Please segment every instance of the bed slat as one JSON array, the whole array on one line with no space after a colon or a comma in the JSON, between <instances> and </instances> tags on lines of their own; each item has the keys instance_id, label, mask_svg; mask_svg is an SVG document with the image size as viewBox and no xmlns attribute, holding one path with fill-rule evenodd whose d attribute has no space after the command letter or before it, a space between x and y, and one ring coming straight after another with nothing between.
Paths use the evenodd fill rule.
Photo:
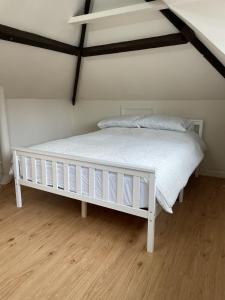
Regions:
<instances>
[{"instance_id":1,"label":"bed slat","mask_svg":"<svg viewBox=\"0 0 225 300\"><path fill-rule=\"evenodd\" d=\"M87 210L87 202L137 216L148 219L148 229L147 250L152 253L154 244L155 205L155 175L154 171L147 171L142 168L137 170L124 165L108 165L104 162L88 161L84 161L71 156L61 157L51 153L47 155L40 152L36 153L30 152L25 149L19 150L14 150L14 168L16 191L17 206L22 208L21 185L39 189L48 192L72 198L82 202L82 216L86 218ZM149 178L149 210L140 209L140 195L141 178ZM133 186L132 197L133 195L133 202L131 206L123 202L125 176L132 176ZM109 201L109 196L110 188L109 184L110 174L115 174L116 184L116 202ZM102 191L103 197L99 197L99 195L95 195L95 183L96 171L100 171L102 184ZM86 170L88 168L89 187L88 194L82 192L82 170ZM69 172L72 166L76 170L74 179L75 189L75 193L70 181L73 177ZM58 172L63 170L63 176L64 188L59 188L59 179L61 179L61 172L58 176ZM48 174L47 166L51 166L51 174ZM49 184L48 175L52 178L52 184ZM41 166L41 171L39 167L39 161ZM38 179L41 174L41 180Z\"/></svg>"},{"instance_id":2,"label":"bed slat","mask_svg":"<svg viewBox=\"0 0 225 300\"><path fill-rule=\"evenodd\" d=\"M109 199L109 172L107 171L103 171L103 200L104 200L108 201Z\"/></svg>"},{"instance_id":3,"label":"bed slat","mask_svg":"<svg viewBox=\"0 0 225 300\"><path fill-rule=\"evenodd\" d=\"M55 161L52 161L52 175L53 183L53 187L57 189L58 188L57 179L57 166Z\"/></svg>"},{"instance_id":4,"label":"bed slat","mask_svg":"<svg viewBox=\"0 0 225 300\"><path fill-rule=\"evenodd\" d=\"M23 155L22 157L22 172L23 180L26 181L27 181L27 168L26 159Z\"/></svg>"},{"instance_id":5,"label":"bed slat","mask_svg":"<svg viewBox=\"0 0 225 300\"><path fill-rule=\"evenodd\" d=\"M67 191L69 190L69 171L68 164L64 164L64 190Z\"/></svg>"},{"instance_id":6,"label":"bed slat","mask_svg":"<svg viewBox=\"0 0 225 300\"><path fill-rule=\"evenodd\" d=\"M123 204L123 192L124 178L124 174L120 173L117 173L117 203L119 204Z\"/></svg>"},{"instance_id":7,"label":"bed slat","mask_svg":"<svg viewBox=\"0 0 225 300\"><path fill-rule=\"evenodd\" d=\"M90 198L94 198L95 190L94 192L95 178L95 170L93 168L89 168L89 196Z\"/></svg>"},{"instance_id":8,"label":"bed slat","mask_svg":"<svg viewBox=\"0 0 225 300\"><path fill-rule=\"evenodd\" d=\"M36 167L36 162L35 158L31 158L31 170L32 176L32 180L35 184L37 182Z\"/></svg>"},{"instance_id":9,"label":"bed slat","mask_svg":"<svg viewBox=\"0 0 225 300\"><path fill-rule=\"evenodd\" d=\"M133 207L136 208L140 208L140 177L134 176L133 179Z\"/></svg>"},{"instance_id":10,"label":"bed slat","mask_svg":"<svg viewBox=\"0 0 225 300\"><path fill-rule=\"evenodd\" d=\"M42 159L41 162L41 180L42 184L46 186L47 185L46 174L46 161Z\"/></svg>"},{"instance_id":11,"label":"bed slat","mask_svg":"<svg viewBox=\"0 0 225 300\"><path fill-rule=\"evenodd\" d=\"M81 194L81 167L77 165L76 168L76 192L77 194Z\"/></svg>"}]
</instances>

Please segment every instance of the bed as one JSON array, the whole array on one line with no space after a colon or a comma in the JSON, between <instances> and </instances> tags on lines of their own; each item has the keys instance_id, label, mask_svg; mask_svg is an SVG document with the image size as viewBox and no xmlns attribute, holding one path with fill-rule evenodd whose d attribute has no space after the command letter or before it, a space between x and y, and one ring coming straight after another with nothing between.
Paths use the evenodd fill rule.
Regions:
<instances>
[{"instance_id":1,"label":"bed","mask_svg":"<svg viewBox=\"0 0 225 300\"><path fill-rule=\"evenodd\" d=\"M153 252L154 246L154 231L155 219L162 208L170 214L178 195L182 201L183 189L186 185L191 174L197 169L203 158L204 154L197 136L192 132L186 133L161 130L154 130L143 128L115 128L102 129L91 133L41 144L28 148L20 148L14 149L14 171L16 190L16 201L18 207L22 207L21 186L22 185L72 198L81 201L82 218L87 216L87 202L141 217L148 220L147 247L147 252ZM203 129L203 120L191 120L195 132L201 137ZM122 110L123 114L140 112L140 108Z\"/></svg>"}]
</instances>

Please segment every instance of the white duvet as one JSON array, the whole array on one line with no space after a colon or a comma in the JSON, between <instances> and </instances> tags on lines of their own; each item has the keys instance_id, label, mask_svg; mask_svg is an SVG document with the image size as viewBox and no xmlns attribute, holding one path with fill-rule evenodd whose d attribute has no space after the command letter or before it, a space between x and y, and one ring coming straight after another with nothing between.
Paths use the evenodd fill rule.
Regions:
<instances>
[{"instance_id":1,"label":"white duvet","mask_svg":"<svg viewBox=\"0 0 225 300\"><path fill-rule=\"evenodd\" d=\"M155 170L156 176L156 196L159 203L166 211L172 213L172 208L182 188L186 185L189 178L194 171L198 166L204 157L203 144L200 138L194 132L179 132L163 130L156 130L141 128L107 128L92 133L54 141L30 147L33 149L83 157L87 158L107 161L111 163L117 163L128 164L133 167L139 167L151 170Z\"/></svg>"}]
</instances>

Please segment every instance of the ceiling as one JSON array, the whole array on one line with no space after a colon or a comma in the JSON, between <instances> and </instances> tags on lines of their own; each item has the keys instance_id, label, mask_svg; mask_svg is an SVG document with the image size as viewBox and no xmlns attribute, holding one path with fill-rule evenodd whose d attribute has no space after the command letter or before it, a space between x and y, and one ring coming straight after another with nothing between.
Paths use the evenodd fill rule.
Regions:
<instances>
[{"instance_id":1,"label":"ceiling","mask_svg":"<svg viewBox=\"0 0 225 300\"><path fill-rule=\"evenodd\" d=\"M173 0L164 0L174 12L184 20L196 33L200 40L206 44L209 49L214 53L221 62L225 65L225 0L213 0L215 1L207 0L179 0L181 1Z\"/></svg>"},{"instance_id":2,"label":"ceiling","mask_svg":"<svg viewBox=\"0 0 225 300\"><path fill-rule=\"evenodd\" d=\"M67 23L68 19L74 15L81 14L85 0L40 0L36 1L22 0L0 0L0 23L20 29L46 36L66 43L77 44L79 36L79 27ZM225 55L225 24L225 0L164 0L172 10L192 26L197 32L201 36L209 41L221 54ZM134 4L140 2L140 0L112 0L108 1L100 0L92 0L92 10L96 11Z\"/></svg>"},{"instance_id":3,"label":"ceiling","mask_svg":"<svg viewBox=\"0 0 225 300\"><path fill-rule=\"evenodd\" d=\"M151 50L135 53L130 53L125 56L133 63L127 63L123 54L98 58L84 59L81 88L79 94L80 98L91 97L107 97L107 91L102 88L102 77L99 66L102 66L102 71L109 73L103 80L110 80L110 71L117 62L126 64L126 69L120 71L121 78L113 77L114 83L117 87L117 98L130 98L132 91L127 92L124 87L129 83L128 73L135 72L132 68L136 68L150 72L161 72L165 69L171 68L171 62L167 59L174 59L174 65L169 82L168 91L163 93L163 98L167 94L169 98L180 97L181 91L176 95L177 81L186 81L191 87L198 79L202 87L206 81L205 74L210 82L207 88L211 90L210 97L215 93L217 98L225 97L224 82L213 68L193 49L189 46L178 46L151 51ZM8 42L0 40L0 83L4 88L7 96L13 98L63 98L70 99L73 85L76 58L72 56L32 47ZM84 1L80 0L40 0L36 1L26 0L0 0L0 23L20 29L38 34L71 44L78 45L80 33L80 26L76 26L66 23L70 17L82 13ZM224 0L201 0L196 1L186 0L165 0L169 6L193 28L199 36L216 55L225 64L225 39L220 38L224 35L224 11ZM88 26L86 45L95 45L177 32L175 28L158 12L150 13L143 12L132 17L118 17ZM93 0L92 10L95 11L133 4L140 3L140 0ZM132 80L141 86L146 78L146 74L132 74ZM143 98L150 97L151 90L148 83L145 89L139 91L138 96ZM208 97L197 86L196 97ZM161 91L159 87L154 93L154 98L161 98ZM175 67L178 52L183 65ZM188 65L189 61L196 64L191 70ZM149 57L149 70L145 70L146 62ZM85 87L91 86L89 94ZM158 66L162 60L164 65ZM113 66L109 65L113 60ZM96 82L94 87L91 83ZM195 97L193 92L191 98Z\"/></svg>"}]
</instances>

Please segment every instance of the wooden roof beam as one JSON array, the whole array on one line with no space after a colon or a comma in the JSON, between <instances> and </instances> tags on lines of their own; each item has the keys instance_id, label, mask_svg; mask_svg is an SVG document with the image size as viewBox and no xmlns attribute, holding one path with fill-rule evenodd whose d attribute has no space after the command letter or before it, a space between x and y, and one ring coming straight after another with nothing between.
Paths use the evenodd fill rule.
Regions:
<instances>
[{"instance_id":1,"label":"wooden roof beam","mask_svg":"<svg viewBox=\"0 0 225 300\"><path fill-rule=\"evenodd\" d=\"M35 34L17 29L15 28L0 24L0 39L7 41L18 43L31 46L42 48L67 54L74 55L78 55L79 53L79 48L75 46L61 42Z\"/></svg>"},{"instance_id":2,"label":"wooden roof beam","mask_svg":"<svg viewBox=\"0 0 225 300\"><path fill-rule=\"evenodd\" d=\"M80 72L82 60L82 55L84 47L85 38L87 26L87 24L83 24L81 28L79 47L79 49L78 47L79 53L77 59L76 66L75 77L73 90L72 99L72 104L75 105L76 103L76 101L78 89L80 77ZM84 14L88 14L90 10L91 2L91 0L87 0L85 1L84 10Z\"/></svg>"},{"instance_id":3,"label":"wooden roof beam","mask_svg":"<svg viewBox=\"0 0 225 300\"><path fill-rule=\"evenodd\" d=\"M188 25L169 9L164 9L160 11L181 33L185 39L193 45L204 57L225 79L225 67L209 49L199 40L195 33Z\"/></svg>"},{"instance_id":4,"label":"wooden roof beam","mask_svg":"<svg viewBox=\"0 0 225 300\"><path fill-rule=\"evenodd\" d=\"M176 34L170 34L161 36L153 37L142 39L123 42L108 44L90 47L84 48L82 54L85 57L90 56L94 56L110 54L131 51L135 51L139 50L155 48L171 46L183 44L187 43L186 39L184 38L182 34L178 33L174 33Z\"/></svg>"}]
</instances>

